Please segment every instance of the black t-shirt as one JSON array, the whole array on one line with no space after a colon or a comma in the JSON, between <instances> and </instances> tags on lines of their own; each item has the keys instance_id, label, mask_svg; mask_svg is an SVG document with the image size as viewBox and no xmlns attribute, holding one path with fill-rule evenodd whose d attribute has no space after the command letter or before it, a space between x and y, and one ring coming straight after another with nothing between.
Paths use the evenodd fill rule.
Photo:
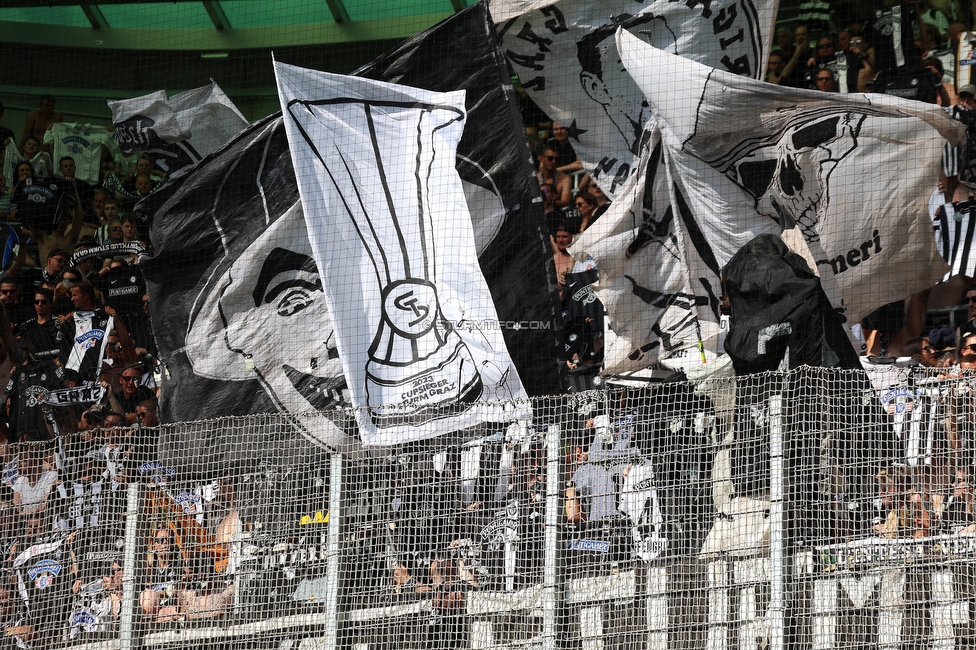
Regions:
<instances>
[{"instance_id":1,"label":"black t-shirt","mask_svg":"<svg viewBox=\"0 0 976 650\"><path fill-rule=\"evenodd\" d=\"M18 440L20 432L33 430L40 432L46 431L45 423L41 400L44 393L63 387L63 371L52 362L46 361L31 360L14 371L7 387L7 395L10 400L10 431L14 440Z\"/></svg>"},{"instance_id":2,"label":"black t-shirt","mask_svg":"<svg viewBox=\"0 0 976 650\"><path fill-rule=\"evenodd\" d=\"M903 66L917 63L918 49L915 43L914 28L917 23L917 12L914 3L905 3L889 8L876 10L874 16L865 26L865 32L875 50L875 68L881 71L890 71Z\"/></svg>"},{"instance_id":3,"label":"black t-shirt","mask_svg":"<svg viewBox=\"0 0 976 650\"><path fill-rule=\"evenodd\" d=\"M63 179L28 177L18 182L14 188L12 200L16 208L16 219L23 225L50 233L55 230L62 207L75 205L74 185Z\"/></svg>"},{"instance_id":4,"label":"black t-shirt","mask_svg":"<svg viewBox=\"0 0 976 650\"><path fill-rule=\"evenodd\" d=\"M142 296L146 291L146 286L141 269L137 266L126 266L100 276L93 284L103 295L107 304L121 314L135 313L142 314Z\"/></svg>"},{"instance_id":5,"label":"black t-shirt","mask_svg":"<svg viewBox=\"0 0 976 650\"><path fill-rule=\"evenodd\" d=\"M875 80L873 87L874 92L898 96L904 98L934 104L938 93L938 84L933 73L925 68L910 67L884 71L880 72Z\"/></svg>"},{"instance_id":6,"label":"black t-shirt","mask_svg":"<svg viewBox=\"0 0 976 650\"><path fill-rule=\"evenodd\" d=\"M59 339L60 329L57 322L53 317L43 324L38 323L36 318L27 321L22 324L15 330L15 334L31 345L31 349L36 353L40 352L60 349L60 341Z\"/></svg>"}]
</instances>

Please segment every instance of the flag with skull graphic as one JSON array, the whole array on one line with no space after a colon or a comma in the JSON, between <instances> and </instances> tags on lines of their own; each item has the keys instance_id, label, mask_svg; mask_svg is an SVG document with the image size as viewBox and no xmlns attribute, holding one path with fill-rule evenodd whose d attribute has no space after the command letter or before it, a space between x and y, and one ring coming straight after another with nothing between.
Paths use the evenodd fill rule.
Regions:
<instances>
[{"instance_id":1,"label":"flag with skull graphic","mask_svg":"<svg viewBox=\"0 0 976 650\"><path fill-rule=\"evenodd\" d=\"M503 341L488 288L479 268L470 218L454 160L465 117L464 92L440 93L359 78L325 73L274 63L288 139L315 261L321 271L329 312L333 315L338 348L364 445L400 444L488 422L502 422L525 416L525 392Z\"/></svg>"},{"instance_id":2,"label":"flag with skull graphic","mask_svg":"<svg viewBox=\"0 0 976 650\"><path fill-rule=\"evenodd\" d=\"M775 233L798 224L811 250L824 288L836 308L853 323L882 305L927 288L939 280L948 268L937 251L927 209L928 196L938 181L942 151L946 138L955 143L962 133L937 106L881 95L836 95L773 86L705 66L651 47L622 29L615 36L622 61L653 106L662 130L671 195L691 255L686 256L693 285L702 277L717 281L720 270L740 247L761 233Z\"/></svg>"}]
</instances>

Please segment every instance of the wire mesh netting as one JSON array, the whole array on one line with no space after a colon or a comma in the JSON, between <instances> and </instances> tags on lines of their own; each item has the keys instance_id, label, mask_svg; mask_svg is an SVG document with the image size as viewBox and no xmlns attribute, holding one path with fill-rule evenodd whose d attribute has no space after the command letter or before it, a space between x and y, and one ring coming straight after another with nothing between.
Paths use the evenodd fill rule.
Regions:
<instances>
[{"instance_id":1,"label":"wire mesh netting","mask_svg":"<svg viewBox=\"0 0 976 650\"><path fill-rule=\"evenodd\" d=\"M964 2L689 0L285 0L75 1L5 0L0 7L0 234L0 387L5 387L0 429L0 622L8 648L520 649L970 648L976 635L976 383L975 185L976 13Z\"/></svg>"}]
</instances>

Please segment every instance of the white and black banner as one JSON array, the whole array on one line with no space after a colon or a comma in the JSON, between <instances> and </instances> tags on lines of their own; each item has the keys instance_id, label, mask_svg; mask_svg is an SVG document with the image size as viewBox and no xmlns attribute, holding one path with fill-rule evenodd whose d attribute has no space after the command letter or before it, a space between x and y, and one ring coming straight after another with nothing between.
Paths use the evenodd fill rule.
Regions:
<instances>
[{"instance_id":1,"label":"white and black banner","mask_svg":"<svg viewBox=\"0 0 976 650\"><path fill-rule=\"evenodd\" d=\"M693 290L685 266L685 247L669 199L660 130L653 126L648 146L640 160L638 171L625 182L607 212L575 241L571 250L580 261L592 257L599 265L599 282L592 286L609 314L609 325L615 336L609 337L604 352L604 371L615 374L641 370L659 361L676 368L692 357L701 365L705 347L714 348L711 338L718 334L718 312L721 290L717 284L701 283Z\"/></svg>"},{"instance_id":2,"label":"white and black banner","mask_svg":"<svg viewBox=\"0 0 976 650\"><path fill-rule=\"evenodd\" d=\"M324 73L276 63L275 70L288 138L314 257L322 276L329 311L333 316L337 344L364 445L400 444L490 421L507 421L527 414L528 408L513 405L527 397L497 325L498 318L479 267L470 218L454 158L466 116L463 92L439 93L360 78Z\"/></svg>"},{"instance_id":3,"label":"white and black banner","mask_svg":"<svg viewBox=\"0 0 976 650\"><path fill-rule=\"evenodd\" d=\"M150 156L158 167L171 175L183 167L199 161L226 143L248 125L248 121L230 99L214 81L206 86L169 96L163 90L135 98L107 102L112 112L116 138L123 153L143 152Z\"/></svg>"},{"instance_id":4,"label":"white and black banner","mask_svg":"<svg viewBox=\"0 0 976 650\"><path fill-rule=\"evenodd\" d=\"M69 388L51 391L47 392L44 396L44 403L54 406L67 406L100 402L105 393L105 388L99 384L92 384L90 385L85 385L75 388Z\"/></svg>"},{"instance_id":5,"label":"white and black banner","mask_svg":"<svg viewBox=\"0 0 976 650\"><path fill-rule=\"evenodd\" d=\"M616 40L623 62L652 104L662 132L672 202L684 232L689 274L694 287L704 278L716 284L722 268L744 244L763 232L776 234L795 223L801 229L815 260L822 283L835 308L846 311L847 320L856 321L882 305L931 286L948 270L937 250L927 210L928 196L938 181L943 144L947 138L956 143L962 132L937 106L881 95L832 95L765 84L663 52L620 29Z\"/></svg>"},{"instance_id":6,"label":"white and black banner","mask_svg":"<svg viewBox=\"0 0 976 650\"><path fill-rule=\"evenodd\" d=\"M274 449L281 462L304 462L323 449L357 453L361 442L347 410L350 400L320 276L314 262L280 113L251 126L193 171L167 183L146 200L147 209L155 214L151 235L156 254L141 261L153 307L153 329L165 369L159 418L170 423L277 411L284 427ZM500 329L523 382L536 395L556 394L564 390L553 332L555 278L546 270L552 259L538 187L502 53L485 7L479 3L399 45L355 74L439 90L465 89L469 119L455 162L465 188L480 266L491 290ZM233 436L202 426L168 427L159 442L159 458L185 476L197 475L216 465L223 468L268 461L267 438L249 429Z\"/></svg>"},{"instance_id":7,"label":"white and black banner","mask_svg":"<svg viewBox=\"0 0 976 650\"><path fill-rule=\"evenodd\" d=\"M645 123L652 115L649 104L622 64L613 36L619 26L657 48L733 73L759 79L765 64L778 2L774 0L715 0L708 2L614 0L594 1L566 0L560 1L492 0L491 8L507 57L530 97L553 119L565 125L581 162L608 195L614 198L628 176L636 169Z\"/></svg>"}]
</instances>

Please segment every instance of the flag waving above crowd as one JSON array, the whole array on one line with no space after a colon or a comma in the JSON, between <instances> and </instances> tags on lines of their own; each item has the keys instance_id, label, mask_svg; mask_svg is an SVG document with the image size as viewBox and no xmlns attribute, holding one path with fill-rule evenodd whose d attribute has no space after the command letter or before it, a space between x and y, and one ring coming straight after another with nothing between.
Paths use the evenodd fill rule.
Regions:
<instances>
[{"instance_id":1,"label":"flag waving above crowd","mask_svg":"<svg viewBox=\"0 0 976 650\"><path fill-rule=\"evenodd\" d=\"M809 246L827 293L852 323L882 305L932 286L948 269L937 251L927 208L928 197L938 180L944 140L957 142L961 132L939 107L884 95L835 95L773 86L702 65L650 46L638 38L620 29L616 40L623 62L650 101L661 128L672 203L686 237L688 270L693 286L705 277L716 283L722 266L753 236L799 225Z\"/></svg>"},{"instance_id":2,"label":"flag waving above crowd","mask_svg":"<svg viewBox=\"0 0 976 650\"><path fill-rule=\"evenodd\" d=\"M552 118L567 127L578 157L608 195L613 196L637 167L645 121L652 115L648 102L622 65L613 36L619 26L658 48L700 63L758 79L764 66L778 3L774 0L717 0L710 2L608 0L603 2L495 0L490 4L508 58L530 97Z\"/></svg>"},{"instance_id":3,"label":"flag waving above crowd","mask_svg":"<svg viewBox=\"0 0 976 650\"><path fill-rule=\"evenodd\" d=\"M473 231L454 157L465 119L464 92L438 93L410 87L321 72L274 63L288 138L312 247L334 323L339 352L364 444L400 444L484 423L513 420L512 400L524 400L526 395L498 328L490 325L499 321L478 265Z\"/></svg>"},{"instance_id":4,"label":"flag waving above crowd","mask_svg":"<svg viewBox=\"0 0 976 650\"><path fill-rule=\"evenodd\" d=\"M249 124L232 101L217 84L212 84L170 96L163 90L135 98L108 102L112 111L116 137L123 154L141 152L150 156L156 166L171 175L183 167L197 162L223 145Z\"/></svg>"},{"instance_id":5,"label":"flag waving above crowd","mask_svg":"<svg viewBox=\"0 0 976 650\"><path fill-rule=\"evenodd\" d=\"M539 187L531 165L531 153L515 100L507 65L485 3L479 2L438 25L406 41L352 74L436 91L465 90L467 118L455 161L471 216L479 264L490 289L505 342L528 394L535 396L562 393L565 386L565 367L556 362L556 338L548 327L553 322L555 310L551 279L546 265L552 258Z\"/></svg>"}]
</instances>

